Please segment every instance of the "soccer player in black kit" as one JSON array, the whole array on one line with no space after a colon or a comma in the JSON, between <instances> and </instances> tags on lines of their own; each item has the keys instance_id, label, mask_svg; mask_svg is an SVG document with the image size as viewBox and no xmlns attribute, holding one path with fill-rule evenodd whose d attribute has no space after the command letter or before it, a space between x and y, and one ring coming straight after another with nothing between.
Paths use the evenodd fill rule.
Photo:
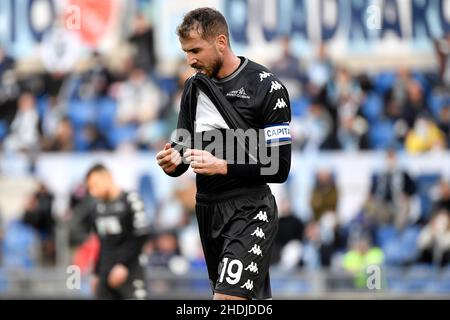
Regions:
<instances>
[{"instance_id":1,"label":"soccer player in black kit","mask_svg":"<svg viewBox=\"0 0 450 320\"><path fill-rule=\"evenodd\" d=\"M176 132L186 131L194 136L201 135L201 145L195 144L194 139L182 141L177 133L156 156L157 161L166 174L175 178L184 173L190 166L196 174L197 191L196 200L196 212L202 244L214 297L218 300L253 299L271 299L269 267L272 245L278 228L277 205L267 183L284 183L288 177L291 159L291 139L289 127L291 116L289 97L284 85L266 68L244 57L237 56L231 51L227 22L221 13L212 8L199 8L187 13L177 30L182 49L186 54L188 64L198 72L185 82ZM258 141L258 148L266 148L272 162L277 160L276 170L268 174L263 169L272 165L259 159L250 162L247 155L245 163L228 161L230 151L226 145L223 156L217 156L215 150L206 150L208 140L205 136L217 130L226 135L227 131L236 130L240 126L253 129L263 133ZM208 84L202 88L201 83Z\"/></svg>"},{"instance_id":2,"label":"soccer player in black kit","mask_svg":"<svg viewBox=\"0 0 450 320\"><path fill-rule=\"evenodd\" d=\"M144 267L140 264L139 258L143 245L149 236L149 222L144 210L144 206L137 193L122 191L114 182L111 173L101 163L92 167L86 175L86 183L89 194L96 200L93 206L92 219L93 228L100 241L100 252L96 264L94 272L95 273L92 285L96 298L104 300L141 299L147 298Z\"/></svg>"}]
</instances>

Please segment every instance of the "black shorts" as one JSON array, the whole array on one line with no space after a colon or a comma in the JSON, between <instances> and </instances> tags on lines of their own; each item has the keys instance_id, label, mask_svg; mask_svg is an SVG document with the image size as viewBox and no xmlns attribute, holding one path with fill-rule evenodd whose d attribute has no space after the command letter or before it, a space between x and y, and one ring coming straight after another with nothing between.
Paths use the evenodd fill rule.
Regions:
<instances>
[{"instance_id":1,"label":"black shorts","mask_svg":"<svg viewBox=\"0 0 450 320\"><path fill-rule=\"evenodd\" d=\"M197 194L196 212L198 221L200 236L213 292L251 299L266 299L271 298L271 291L269 273L272 245L278 229L278 214L275 200L268 186L260 186L255 188L235 190L227 194L212 196Z\"/></svg>"},{"instance_id":2,"label":"black shorts","mask_svg":"<svg viewBox=\"0 0 450 320\"><path fill-rule=\"evenodd\" d=\"M141 267L130 268L130 273L125 283L120 286L116 288L112 288L108 285L107 280L107 275L100 275L99 283L96 292L96 299L101 300L140 300L148 298L147 286L144 274L145 270Z\"/></svg>"}]
</instances>

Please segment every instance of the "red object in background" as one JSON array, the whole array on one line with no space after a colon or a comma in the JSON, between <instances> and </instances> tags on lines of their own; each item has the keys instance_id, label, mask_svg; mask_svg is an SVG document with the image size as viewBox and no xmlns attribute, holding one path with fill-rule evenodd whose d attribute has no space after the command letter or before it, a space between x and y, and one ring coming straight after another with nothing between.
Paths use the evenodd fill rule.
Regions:
<instances>
[{"instance_id":1,"label":"red object in background","mask_svg":"<svg viewBox=\"0 0 450 320\"><path fill-rule=\"evenodd\" d=\"M97 46L104 35L108 33L108 29L113 26L113 19L116 19L116 14L118 7L118 2L115 0L68 0L68 8L71 6L75 6L79 8L81 25L79 29L75 29L73 30L79 32L81 40L88 45L93 47ZM66 18L69 16L71 11L66 11Z\"/></svg>"},{"instance_id":2,"label":"red object in background","mask_svg":"<svg viewBox=\"0 0 450 320\"><path fill-rule=\"evenodd\" d=\"M92 272L94 268L95 264L97 260L100 248L100 243L98 238L96 235L92 235L82 243L75 251L73 259L73 264L78 266L83 274Z\"/></svg>"}]
</instances>

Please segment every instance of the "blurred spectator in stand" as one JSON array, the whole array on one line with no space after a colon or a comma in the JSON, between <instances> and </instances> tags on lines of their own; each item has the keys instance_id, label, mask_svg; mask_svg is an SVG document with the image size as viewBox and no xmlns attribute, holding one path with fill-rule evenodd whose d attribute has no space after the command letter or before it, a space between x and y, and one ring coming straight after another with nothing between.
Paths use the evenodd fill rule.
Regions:
<instances>
[{"instance_id":1,"label":"blurred spectator in stand","mask_svg":"<svg viewBox=\"0 0 450 320\"><path fill-rule=\"evenodd\" d=\"M309 95L314 99L318 97L321 90L330 80L334 71L333 63L332 62L328 55L325 42L321 42L318 46L318 52L308 64L307 70L308 84L307 90Z\"/></svg>"},{"instance_id":2,"label":"blurred spectator in stand","mask_svg":"<svg viewBox=\"0 0 450 320\"><path fill-rule=\"evenodd\" d=\"M184 59L179 61L178 60L177 77L177 87L176 92L172 95L171 100L167 105L166 110L163 110L164 121L165 120L167 124L167 128L171 128L169 131L176 127L177 123L180 106L181 98L183 91L184 84L188 78L192 76L196 72L186 64ZM168 137L171 132L167 132Z\"/></svg>"},{"instance_id":3,"label":"blurred spectator in stand","mask_svg":"<svg viewBox=\"0 0 450 320\"><path fill-rule=\"evenodd\" d=\"M345 150L364 150L369 148L368 135L368 131L369 125L367 121L362 116L354 114L348 114L342 116L340 125L338 131L338 140L342 149Z\"/></svg>"},{"instance_id":4,"label":"blurred spectator in stand","mask_svg":"<svg viewBox=\"0 0 450 320\"><path fill-rule=\"evenodd\" d=\"M395 80L391 88L387 90L385 95L387 99L392 101L400 108L406 104L408 97L408 88L411 81L413 80L409 69L405 67L400 67L397 72Z\"/></svg>"},{"instance_id":5,"label":"blurred spectator in stand","mask_svg":"<svg viewBox=\"0 0 450 320\"><path fill-rule=\"evenodd\" d=\"M88 195L86 187L84 183L79 183L73 190L70 195L69 210L64 218L68 221L69 231L69 242L71 249L75 250L85 242L89 242L90 234L91 236L92 219L90 214L95 204L94 199Z\"/></svg>"},{"instance_id":6,"label":"blurred spectator in stand","mask_svg":"<svg viewBox=\"0 0 450 320\"><path fill-rule=\"evenodd\" d=\"M179 201L183 210L183 213L180 219L179 227L183 227L188 225L191 221L194 216L195 218L195 206L196 202L195 201L196 189L195 178L193 177L186 176L180 183L175 186L174 194L175 198Z\"/></svg>"},{"instance_id":7,"label":"blurred spectator in stand","mask_svg":"<svg viewBox=\"0 0 450 320\"><path fill-rule=\"evenodd\" d=\"M385 167L382 172L375 174L372 179L369 198L366 203L364 213L369 220L372 221L373 226L384 225L393 225L399 230L410 224L416 215L416 207L414 203L416 191L416 184L407 171L398 166L396 151L391 149L386 152L386 160Z\"/></svg>"},{"instance_id":8,"label":"blurred spectator in stand","mask_svg":"<svg viewBox=\"0 0 450 320\"><path fill-rule=\"evenodd\" d=\"M299 98L301 93L302 74L300 70L300 62L299 58L292 54L290 44L291 39L287 36L284 36L279 39L282 48L281 57L275 61L271 65L271 70L285 85L289 92L290 98L292 100Z\"/></svg>"},{"instance_id":9,"label":"blurred spectator in stand","mask_svg":"<svg viewBox=\"0 0 450 320\"><path fill-rule=\"evenodd\" d=\"M3 73L5 74L0 79L0 121L4 121L6 127L9 127L13 121L17 111L18 100L20 96L20 88L17 79L16 73L12 70L9 70Z\"/></svg>"},{"instance_id":10,"label":"blurred spectator in stand","mask_svg":"<svg viewBox=\"0 0 450 320\"><path fill-rule=\"evenodd\" d=\"M428 112L424 95L423 89L421 85L418 81L414 80L410 80L407 85L407 93L406 100L401 108L402 110L402 117L406 122L408 128L412 128L415 123L417 118L422 114Z\"/></svg>"},{"instance_id":11,"label":"blurred spectator in stand","mask_svg":"<svg viewBox=\"0 0 450 320\"><path fill-rule=\"evenodd\" d=\"M450 148L450 105L446 105L441 109L439 113L439 117L437 123L440 130L441 130L444 135L446 140L446 144L447 148Z\"/></svg>"},{"instance_id":12,"label":"blurred spectator in stand","mask_svg":"<svg viewBox=\"0 0 450 320\"><path fill-rule=\"evenodd\" d=\"M439 266L442 266L450 264L450 211L443 209L439 209L432 217L430 221L421 231L419 235L418 241L419 255L418 262L427 263L432 263Z\"/></svg>"},{"instance_id":13,"label":"blurred spectator in stand","mask_svg":"<svg viewBox=\"0 0 450 320\"><path fill-rule=\"evenodd\" d=\"M5 232L4 231L4 223L2 209L0 206L0 267L4 266L3 265L3 241Z\"/></svg>"},{"instance_id":14,"label":"blurred spectator in stand","mask_svg":"<svg viewBox=\"0 0 450 320\"><path fill-rule=\"evenodd\" d=\"M7 52L3 49L0 44L0 120L6 121L5 122L8 127L13 120L16 111L16 107L17 99L19 95L19 87L17 81L17 77L15 71L15 61L5 53Z\"/></svg>"},{"instance_id":15,"label":"blurred spectator in stand","mask_svg":"<svg viewBox=\"0 0 450 320\"><path fill-rule=\"evenodd\" d=\"M56 152L60 151L63 152L74 151L74 130L72 124L68 118L64 116L58 124L54 137L46 137L43 142L43 148L45 151Z\"/></svg>"},{"instance_id":16,"label":"blurred spectator in stand","mask_svg":"<svg viewBox=\"0 0 450 320\"><path fill-rule=\"evenodd\" d=\"M324 103L332 118L333 124L331 131L330 138L326 145L326 149L352 148L359 147L363 143L362 136L367 132L366 128L365 121L361 115L360 108L363 97L363 93L359 83L355 80L350 72L347 68L341 66L336 68L333 76L324 87L320 95Z\"/></svg>"},{"instance_id":17,"label":"blurred spectator in stand","mask_svg":"<svg viewBox=\"0 0 450 320\"><path fill-rule=\"evenodd\" d=\"M307 115L303 119L295 120L292 125L293 136L295 137L295 143L299 145L302 150L307 151L316 151L324 149L331 134L333 125L332 118L329 113L323 105L319 103L314 102L309 106Z\"/></svg>"},{"instance_id":18,"label":"blurred spectator in stand","mask_svg":"<svg viewBox=\"0 0 450 320\"><path fill-rule=\"evenodd\" d=\"M117 94L118 106L117 114L119 126L127 126L136 130L138 142L144 145L152 143L159 132L152 132L155 127L155 123L159 116L163 102L163 97L158 87L147 76L144 70L135 68L130 72L128 80L121 84Z\"/></svg>"},{"instance_id":19,"label":"blurred spectator in stand","mask_svg":"<svg viewBox=\"0 0 450 320\"><path fill-rule=\"evenodd\" d=\"M43 142L45 145L45 141L54 139L57 134L58 128L63 118L65 117L66 111L64 107L60 101L58 101L58 97L54 96L50 96L48 99L48 109L43 113L41 121L41 125L43 137Z\"/></svg>"},{"instance_id":20,"label":"blurred spectator in stand","mask_svg":"<svg viewBox=\"0 0 450 320\"><path fill-rule=\"evenodd\" d=\"M50 72L45 74L44 77L44 82L45 90L44 88L45 93L49 95L50 96L59 96L61 88L62 88L67 76L66 73L62 72L54 71L56 72Z\"/></svg>"},{"instance_id":21,"label":"blurred spectator in stand","mask_svg":"<svg viewBox=\"0 0 450 320\"><path fill-rule=\"evenodd\" d=\"M394 124L395 137L398 142L403 143L409 128L409 125L404 116L405 112L404 108L407 104L408 96L408 86L412 79L409 69L405 68L400 68L397 73L397 77L392 87L384 94L384 104L383 117L386 119L391 120Z\"/></svg>"},{"instance_id":22,"label":"blurred spectator in stand","mask_svg":"<svg viewBox=\"0 0 450 320\"><path fill-rule=\"evenodd\" d=\"M329 212L336 213L339 194L332 172L323 168L316 173L316 179L315 184L313 188L311 197L310 202L311 208L313 212L313 220L318 222L325 213Z\"/></svg>"},{"instance_id":23,"label":"blurred spectator in stand","mask_svg":"<svg viewBox=\"0 0 450 320\"><path fill-rule=\"evenodd\" d=\"M306 227L306 244L313 244L318 250L320 265L325 266L330 266L332 261L333 255L337 249L341 246L341 238L339 232L339 226L336 213L338 203L339 193L333 175L329 170L324 169L318 171L316 175L316 181L312 191L310 203L313 214L312 218Z\"/></svg>"},{"instance_id":24,"label":"blurred spectator in stand","mask_svg":"<svg viewBox=\"0 0 450 320\"><path fill-rule=\"evenodd\" d=\"M288 247L296 248L300 246L304 235L304 224L295 214L292 210L290 202L286 196L282 196L282 201L276 201L279 205L278 212L279 221L278 232L273 246L271 263L274 264L281 262L282 268L292 268L298 265L300 258L300 250L294 250L298 252L293 252ZM288 192L284 188L282 192Z\"/></svg>"},{"instance_id":25,"label":"blurred spectator in stand","mask_svg":"<svg viewBox=\"0 0 450 320\"><path fill-rule=\"evenodd\" d=\"M109 86L113 83L113 77L108 68L105 56L94 50L89 68L82 77L82 83L80 89L80 96L84 99L100 98L105 97L108 95Z\"/></svg>"},{"instance_id":26,"label":"blurred spectator in stand","mask_svg":"<svg viewBox=\"0 0 450 320\"><path fill-rule=\"evenodd\" d=\"M34 228L39 234L41 241L41 256L43 265L54 265L55 261L55 224L56 222L53 213L52 207L53 205L54 195L48 191L47 187L42 183L40 183L36 192L32 195L27 204L25 212L23 217L23 221Z\"/></svg>"},{"instance_id":27,"label":"blurred spectator in stand","mask_svg":"<svg viewBox=\"0 0 450 320\"><path fill-rule=\"evenodd\" d=\"M450 186L449 182L444 179L441 179L437 185L433 187L430 191L430 197L432 200L432 204L431 213L435 213L441 210L444 210L450 213Z\"/></svg>"},{"instance_id":28,"label":"blurred spectator in stand","mask_svg":"<svg viewBox=\"0 0 450 320\"><path fill-rule=\"evenodd\" d=\"M148 257L148 262L149 266L154 267L162 267L170 270L171 264L171 260L176 257L180 256L180 252L177 235L174 231L163 231L158 234L154 240L154 247L152 251Z\"/></svg>"},{"instance_id":29,"label":"blurred spectator in stand","mask_svg":"<svg viewBox=\"0 0 450 320\"><path fill-rule=\"evenodd\" d=\"M334 93L330 97L332 102L337 110L337 136L341 148L345 150L355 150L367 148L366 134L368 130L368 126L367 122L361 114L360 108L363 97L363 93L359 84L353 77L348 69L344 68L339 68L336 75L334 85L330 91Z\"/></svg>"},{"instance_id":30,"label":"blurred spectator in stand","mask_svg":"<svg viewBox=\"0 0 450 320\"><path fill-rule=\"evenodd\" d=\"M432 121L428 115L422 114L417 117L415 121L414 126L408 133L406 137L405 144L405 148L409 153L414 154L422 153L435 150L440 150L445 149L446 145L446 141L444 135L440 130L438 126Z\"/></svg>"},{"instance_id":31,"label":"blurred spectator in stand","mask_svg":"<svg viewBox=\"0 0 450 320\"><path fill-rule=\"evenodd\" d=\"M152 25L148 22L146 18L142 13L138 13L135 18L132 33L129 39L130 43L135 46L136 52L134 56L134 66L144 70L148 73L152 73L157 65L157 61L155 51L154 33Z\"/></svg>"},{"instance_id":32,"label":"blurred spectator in stand","mask_svg":"<svg viewBox=\"0 0 450 320\"><path fill-rule=\"evenodd\" d=\"M349 240L349 245L350 249L345 254L343 258L343 268L354 276L354 287L358 289L367 289L367 279L370 274L367 269L369 266L382 265L384 261L384 255L381 249L372 245L372 238L368 235L363 233L358 235L353 235Z\"/></svg>"},{"instance_id":33,"label":"blurred spectator in stand","mask_svg":"<svg viewBox=\"0 0 450 320\"><path fill-rule=\"evenodd\" d=\"M39 149L38 112L37 114L35 97L31 93L25 92L20 97L18 103L18 109L10 128L10 132L4 141L5 150L12 151L34 152Z\"/></svg>"},{"instance_id":34,"label":"blurred spectator in stand","mask_svg":"<svg viewBox=\"0 0 450 320\"><path fill-rule=\"evenodd\" d=\"M12 57L8 56L5 50L5 49L0 46L0 79L2 79L5 72L9 70L14 69L15 65L15 61Z\"/></svg>"},{"instance_id":35,"label":"blurred spectator in stand","mask_svg":"<svg viewBox=\"0 0 450 320\"><path fill-rule=\"evenodd\" d=\"M87 124L83 129L83 135L86 145L86 150L89 151L99 151L106 150L110 151L114 149L113 148L109 141L98 129L94 124Z\"/></svg>"},{"instance_id":36,"label":"blurred spectator in stand","mask_svg":"<svg viewBox=\"0 0 450 320\"><path fill-rule=\"evenodd\" d=\"M450 62L449 64L450 58L450 31L441 39L435 39L434 42L437 58L439 65L439 69L440 83L446 87L450 87Z\"/></svg>"}]
</instances>

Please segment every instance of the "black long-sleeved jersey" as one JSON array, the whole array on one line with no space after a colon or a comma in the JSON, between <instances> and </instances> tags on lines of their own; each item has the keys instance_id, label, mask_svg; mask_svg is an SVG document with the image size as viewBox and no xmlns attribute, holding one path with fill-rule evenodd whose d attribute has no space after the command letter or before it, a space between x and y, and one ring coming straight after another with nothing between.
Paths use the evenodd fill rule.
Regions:
<instances>
[{"instance_id":1,"label":"black long-sleeved jersey","mask_svg":"<svg viewBox=\"0 0 450 320\"><path fill-rule=\"evenodd\" d=\"M225 78L219 80L213 79L214 83L233 107L232 112L237 112L245 122L248 128L264 131L265 146L270 157L277 157L279 163L277 172L268 175L262 174L261 168L271 166L258 158L256 163L253 163L247 158L245 163L228 163L228 175L217 175L209 176L197 174L197 192L201 194L213 194L238 188L259 185L272 182L284 182L287 178L290 169L291 153L291 138L289 124L291 117L290 103L288 93L281 81L266 68L241 56L241 64L237 70ZM203 135L219 130L224 138L228 130L237 128L230 128L206 94L200 90L195 93L196 97L192 100L191 79L186 82L181 103L178 121L177 130L183 129L189 131L192 136L199 133ZM222 155L218 156L216 149L208 150L208 146L211 142L211 138L202 138L202 149L210 151L214 155L223 159L227 159L230 152L225 137L223 141ZM182 162L170 176L178 176L184 173L190 166ZM194 147L194 145L187 146L176 139L172 141L174 146L179 146L182 154L187 147ZM195 113L195 119L191 116ZM258 140L258 146L262 142ZM280 147L275 150L274 146ZM236 149L231 151L236 153ZM276 150L277 154L273 154Z\"/></svg>"},{"instance_id":2,"label":"black long-sleeved jersey","mask_svg":"<svg viewBox=\"0 0 450 320\"><path fill-rule=\"evenodd\" d=\"M95 273L104 277L108 275L112 267L116 264L122 264L131 269L139 265L139 256L150 231L150 226L148 218L144 210L144 206L138 194L134 192L123 192L114 200L106 202L97 200L96 201L92 214L93 229L98 236L100 241L100 252L95 269Z\"/></svg>"}]
</instances>

